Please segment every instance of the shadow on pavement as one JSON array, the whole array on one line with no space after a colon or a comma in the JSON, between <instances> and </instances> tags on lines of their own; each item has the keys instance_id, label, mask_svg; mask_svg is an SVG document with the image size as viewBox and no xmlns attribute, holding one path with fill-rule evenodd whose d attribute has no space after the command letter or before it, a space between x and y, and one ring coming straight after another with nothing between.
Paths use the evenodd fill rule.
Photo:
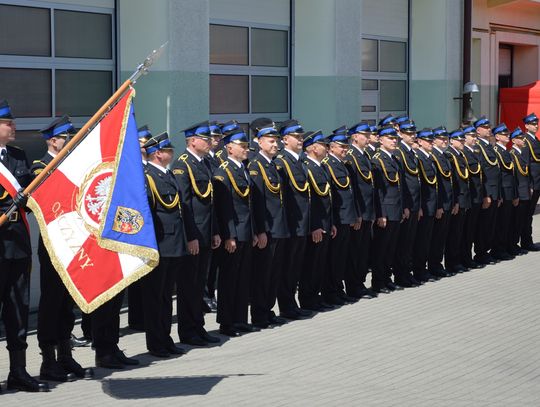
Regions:
<instances>
[{"instance_id":1,"label":"shadow on pavement","mask_svg":"<svg viewBox=\"0 0 540 407\"><path fill-rule=\"evenodd\" d=\"M249 374L239 374L237 375L194 376L188 377L157 377L125 379L107 379L102 381L102 388L104 393L116 399L146 399L168 397L173 397L199 395L205 395L224 378L248 376L256 376Z\"/></svg>"}]
</instances>

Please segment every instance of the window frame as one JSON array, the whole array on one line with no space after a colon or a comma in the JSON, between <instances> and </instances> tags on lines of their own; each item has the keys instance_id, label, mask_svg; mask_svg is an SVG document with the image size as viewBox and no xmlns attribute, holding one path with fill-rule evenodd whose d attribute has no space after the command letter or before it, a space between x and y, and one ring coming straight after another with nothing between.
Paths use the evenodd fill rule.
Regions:
<instances>
[{"instance_id":1,"label":"window frame","mask_svg":"<svg viewBox=\"0 0 540 407\"><path fill-rule=\"evenodd\" d=\"M363 34L361 40L377 40L377 61L378 71L361 71L361 80L377 80L377 90L364 90L361 88L362 101L359 113L362 120L369 120L378 122L380 118L385 116L390 113L397 115L408 114L409 108L409 43L409 39L403 38ZM381 86L380 82L385 80L398 81L405 81L405 110L399 111L386 111L380 110L380 98ZM397 42L403 43L405 47L405 72L388 72L380 71L381 67L380 41ZM362 112L362 106L372 106L376 106L376 112Z\"/></svg>"},{"instance_id":2,"label":"window frame","mask_svg":"<svg viewBox=\"0 0 540 407\"><path fill-rule=\"evenodd\" d=\"M209 30L211 25L219 25L243 27L248 28L248 65L233 65L211 64L209 55L209 75L248 75L248 101L249 113L217 114L209 114L209 119L224 122L235 119L240 123L249 123L259 117L269 117L278 122L287 120L291 118L292 75L291 52L292 48L291 37L291 27L283 25L264 24L252 22L217 19L209 19ZM253 113L252 106L252 76L274 76L287 77L287 112L281 113ZM252 65L252 29L262 29L283 31L287 31L287 66L283 67L267 66L258 66Z\"/></svg>"},{"instance_id":3,"label":"window frame","mask_svg":"<svg viewBox=\"0 0 540 407\"><path fill-rule=\"evenodd\" d=\"M50 9L50 42L51 56L38 56L8 55L0 54L0 67L4 68L35 69L47 69L51 71L51 117L40 117L16 118L17 128L22 131L31 131L44 127L54 119L56 110L56 70L111 71L111 95L116 88L118 79L117 64L117 19L115 8L67 4L35 0L3 0L1 4L17 6ZM111 27L111 59L60 57L55 57L55 10L63 10L67 11L110 15ZM81 127L89 120L91 116L70 116L75 127Z\"/></svg>"}]
</instances>

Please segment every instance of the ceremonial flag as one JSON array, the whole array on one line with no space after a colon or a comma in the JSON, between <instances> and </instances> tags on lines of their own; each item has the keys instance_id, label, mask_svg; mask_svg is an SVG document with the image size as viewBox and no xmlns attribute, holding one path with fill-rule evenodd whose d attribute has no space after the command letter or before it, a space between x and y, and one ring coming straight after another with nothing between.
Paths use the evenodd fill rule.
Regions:
<instances>
[{"instance_id":1,"label":"ceremonial flag","mask_svg":"<svg viewBox=\"0 0 540 407\"><path fill-rule=\"evenodd\" d=\"M145 187L144 175L132 103L135 91L131 88L114 107L31 194L27 203L36 216L44 242L52 262L68 290L82 311L89 313L113 297L130 284L148 273L158 264L159 258L153 223Z\"/></svg>"},{"instance_id":2,"label":"ceremonial flag","mask_svg":"<svg viewBox=\"0 0 540 407\"><path fill-rule=\"evenodd\" d=\"M21 187L17 180L4 164L0 162L0 184L11 197L14 200L17 194ZM20 215L29 232L29 228L27 220L25 210L19 210Z\"/></svg>"}]
</instances>

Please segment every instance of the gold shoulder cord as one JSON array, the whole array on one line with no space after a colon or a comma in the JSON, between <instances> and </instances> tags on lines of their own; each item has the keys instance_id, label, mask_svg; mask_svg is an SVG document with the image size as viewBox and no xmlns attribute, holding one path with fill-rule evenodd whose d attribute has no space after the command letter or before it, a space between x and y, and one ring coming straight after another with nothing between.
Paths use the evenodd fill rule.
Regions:
<instances>
[{"instance_id":1,"label":"gold shoulder cord","mask_svg":"<svg viewBox=\"0 0 540 407\"><path fill-rule=\"evenodd\" d=\"M274 186L270 181L262 164L258 161L257 162L257 163L261 172L265 185L270 192L276 194L280 192L281 188L280 183L275 184Z\"/></svg>"},{"instance_id":2,"label":"gold shoulder cord","mask_svg":"<svg viewBox=\"0 0 540 407\"><path fill-rule=\"evenodd\" d=\"M249 186L247 186L244 192L241 191L238 186L232 174L229 169L226 166L222 169L224 169L236 193L242 198L247 198L249 194L250 190Z\"/></svg>"},{"instance_id":3,"label":"gold shoulder cord","mask_svg":"<svg viewBox=\"0 0 540 407\"><path fill-rule=\"evenodd\" d=\"M515 166L518 170L521 175L524 176L528 176L529 174L529 166L527 165L525 165L525 169L524 170L519 161L519 159L513 149L511 152L511 153L514 158Z\"/></svg>"},{"instance_id":4,"label":"gold shoulder cord","mask_svg":"<svg viewBox=\"0 0 540 407\"><path fill-rule=\"evenodd\" d=\"M394 179L391 179L389 176L385 166L384 163L380 157L381 156L376 156L377 160L380 162L385 178L391 183L398 183L399 185L399 172L396 172L396 175Z\"/></svg>"},{"instance_id":5,"label":"gold shoulder cord","mask_svg":"<svg viewBox=\"0 0 540 407\"><path fill-rule=\"evenodd\" d=\"M452 172L451 174L451 170L446 173L445 173L440 164L440 163L437 158L433 153L432 156L432 157L439 171L444 178L451 178Z\"/></svg>"},{"instance_id":6,"label":"gold shoulder cord","mask_svg":"<svg viewBox=\"0 0 540 407\"><path fill-rule=\"evenodd\" d=\"M282 157L278 157L283 163L287 172L289 179L290 179L293 186L297 191L302 192L308 192L309 194L308 188L309 190L309 183L307 180L302 188L297 183L293 175L290 167L287 161Z\"/></svg>"},{"instance_id":7,"label":"gold shoulder cord","mask_svg":"<svg viewBox=\"0 0 540 407\"><path fill-rule=\"evenodd\" d=\"M454 154L451 154L456 170L457 173L460 178L464 180L468 180L469 176L469 171L466 165L464 173L462 172L461 171L457 158Z\"/></svg>"},{"instance_id":8,"label":"gold shoulder cord","mask_svg":"<svg viewBox=\"0 0 540 407\"><path fill-rule=\"evenodd\" d=\"M422 175L427 184L432 185L436 184L437 183L437 179L436 174L434 175L432 180L429 179L425 170L423 163L421 159L419 159L419 166L422 173Z\"/></svg>"},{"instance_id":9,"label":"gold shoulder cord","mask_svg":"<svg viewBox=\"0 0 540 407\"><path fill-rule=\"evenodd\" d=\"M509 171L512 171L514 167L514 165L512 161L508 166L504 161L504 160L502 156L496 148L495 151L495 152L498 157L499 157L500 161L501 164L503 168Z\"/></svg>"},{"instance_id":10,"label":"gold shoulder cord","mask_svg":"<svg viewBox=\"0 0 540 407\"><path fill-rule=\"evenodd\" d=\"M189 164L186 159L187 159L187 155L183 155L179 158L186 164L188 171L188 173L192 187L196 195L200 197L201 199L205 199L209 197L213 198L213 191L212 184L210 180L208 181L207 190L203 193L202 194L198 187L191 168Z\"/></svg>"},{"instance_id":11,"label":"gold shoulder cord","mask_svg":"<svg viewBox=\"0 0 540 407\"><path fill-rule=\"evenodd\" d=\"M345 184L342 184L338 181L332 168L328 161L324 163L328 168L331 175L331 177L333 181L339 188L344 189L348 188L350 184L350 180L349 176L346 177L346 181Z\"/></svg>"},{"instance_id":12,"label":"gold shoulder cord","mask_svg":"<svg viewBox=\"0 0 540 407\"><path fill-rule=\"evenodd\" d=\"M487 155L484 148L481 144L481 143L482 142L478 143L478 147L479 147L482 153L482 154L487 162L489 164L492 166L498 166L498 160L495 159L495 161L491 161Z\"/></svg>"},{"instance_id":13,"label":"gold shoulder cord","mask_svg":"<svg viewBox=\"0 0 540 407\"><path fill-rule=\"evenodd\" d=\"M473 171L469 163L465 153L464 152L463 156L465 160L469 174L470 175L479 175L480 181L482 181L483 177L481 169L481 165L479 161L477 164L478 166L476 171Z\"/></svg>"},{"instance_id":14,"label":"gold shoulder cord","mask_svg":"<svg viewBox=\"0 0 540 407\"><path fill-rule=\"evenodd\" d=\"M529 138L525 137L525 140L527 143L532 157L535 162L540 162L540 158L536 156L533 150L533 148L532 143L527 139Z\"/></svg>"},{"instance_id":15,"label":"gold shoulder cord","mask_svg":"<svg viewBox=\"0 0 540 407\"><path fill-rule=\"evenodd\" d=\"M313 188L317 194L317 195L321 196L325 196L329 195L330 191L330 185L327 181L324 191L321 191L321 190L318 186L316 181L313 175L311 170L308 169L308 175L311 182Z\"/></svg>"},{"instance_id":16,"label":"gold shoulder cord","mask_svg":"<svg viewBox=\"0 0 540 407\"><path fill-rule=\"evenodd\" d=\"M408 163L403 151L401 149L397 149L399 150L402 157L403 163L408 173L412 175L418 175L419 173L419 172L418 168L414 169L411 169L408 165Z\"/></svg>"},{"instance_id":17,"label":"gold shoulder cord","mask_svg":"<svg viewBox=\"0 0 540 407\"><path fill-rule=\"evenodd\" d=\"M164 208L168 209L172 209L177 206L180 210L180 201L178 193L177 192L172 202L168 204L161 198L161 195L157 189L155 182L151 176L147 174L146 176L151 190L153 194L155 200L157 200Z\"/></svg>"},{"instance_id":18,"label":"gold shoulder cord","mask_svg":"<svg viewBox=\"0 0 540 407\"><path fill-rule=\"evenodd\" d=\"M4 200L8 195L8 191L6 189L3 194L0 196L0 200Z\"/></svg>"},{"instance_id":19,"label":"gold shoulder cord","mask_svg":"<svg viewBox=\"0 0 540 407\"><path fill-rule=\"evenodd\" d=\"M367 176L362 171L358 163L357 158L353 155L355 154L350 154L353 159L354 162L357 170L358 172L365 181L373 183L373 178L372 171L369 171Z\"/></svg>"},{"instance_id":20,"label":"gold shoulder cord","mask_svg":"<svg viewBox=\"0 0 540 407\"><path fill-rule=\"evenodd\" d=\"M220 151L216 152L215 156L219 159L220 163L221 164L222 164L226 161L222 158L221 157L223 150L218 150Z\"/></svg>"}]
</instances>

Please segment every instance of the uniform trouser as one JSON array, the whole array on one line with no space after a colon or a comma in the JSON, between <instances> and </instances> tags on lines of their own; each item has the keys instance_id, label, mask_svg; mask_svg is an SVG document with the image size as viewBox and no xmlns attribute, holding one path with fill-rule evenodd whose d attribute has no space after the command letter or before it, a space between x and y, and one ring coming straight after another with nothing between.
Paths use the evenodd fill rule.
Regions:
<instances>
[{"instance_id":1,"label":"uniform trouser","mask_svg":"<svg viewBox=\"0 0 540 407\"><path fill-rule=\"evenodd\" d=\"M443 268L442 263L445 250L447 235L448 237L450 218L451 215L450 210L444 212L440 219L434 219L432 236L432 240L428 257L428 270L437 270Z\"/></svg>"},{"instance_id":2,"label":"uniform trouser","mask_svg":"<svg viewBox=\"0 0 540 407\"><path fill-rule=\"evenodd\" d=\"M485 209L481 208L479 214L476 231L475 244L475 255L481 258L487 256L492 246L495 228L497 213L497 200L493 200L488 208Z\"/></svg>"},{"instance_id":3,"label":"uniform trouser","mask_svg":"<svg viewBox=\"0 0 540 407\"><path fill-rule=\"evenodd\" d=\"M95 349L97 358L113 354L119 350L118 346L119 338L120 312L124 297L124 290L91 313L91 323L93 346Z\"/></svg>"},{"instance_id":4,"label":"uniform trouser","mask_svg":"<svg viewBox=\"0 0 540 407\"><path fill-rule=\"evenodd\" d=\"M26 350L27 346L26 340L28 328L29 292L29 283L31 263L30 258L16 259L6 259L0 258L0 309L6 335L7 348L9 352Z\"/></svg>"},{"instance_id":5,"label":"uniform trouser","mask_svg":"<svg viewBox=\"0 0 540 407\"><path fill-rule=\"evenodd\" d=\"M254 248L252 257L251 288L251 309L250 307L252 323L267 323L272 315L272 309L276 302L278 287L282 276L283 260L287 239L273 238L269 236L267 245L264 249Z\"/></svg>"},{"instance_id":6,"label":"uniform trouser","mask_svg":"<svg viewBox=\"0 0 540 407\"><path fill-rule=\"evenodd\" d=\"M516 248L519 244L521 239L522 244L526 236L526 224L530 206L529 200L520 200L518 206L513 208L511 228L510 231L510 248L512 249Z\"/></svg>"},{"instance_id":7,"label":"uniform trouser","mask_svg":"<svg viewBox=\"0 0 540 407\"><path fill-rule=\"evenodd\" d=\"M180 339L188 339L202 333L204 329L204 314L202 306L206 280L212 250L208 247L199 247L199 255L191 255L183 256L179 267L175 270L178 318L178 332Z\"/></svg>"},{"instance_id":8,"label":"uniform trouser","mask_svg":"<svg viewBox=\"0 0 540 407\"><path fill-rule=\"evenodd\" d=\"M336 237L330 240L328 256L327 257L326 266L329 270L323 281L322 296L328 302L332 302L335 298L343 293L343 281L348 261L348 256L350 235L351 227L348 223L344 225L336 225L337 231Z\"/></svg>"},{"instance_id":9,"label":"uniform trouser","mask_svg":"<svg viewBox=\"0 0 540 407\"><path fill-rule=\"evenodd\" d=\"M140 280L143 293L143 305L144 325L147 349L153 351L158 351L166 349L173 342L170 337L170 333L172 322L172 291L174 287L175 278L175 274L180 267L181 257L161 257L158 266Z\"/></svg>"},{"instance_id":10,"label":"uniform trouser","mask_svg":"<svg viewBox=\"0 0 540 407\"><path fill-rule=\"evenodd\" d=\"M533 216L535 212L540 195L540 190L534 190L531 199L527 202L529 202L527 217L525 221L524 230L521 245L525 247L533 244L532 234L532 230Z\"/></svg>"},{"instance_id":11,"label":"uniform trouser","mask_svg":"<svg viewBox=\"0 0 540 407\"><path fill-rule=\"evenodd\" d=\"M372 221L363 221L360 229L356 231L351 228L350 231L350 243L348 257L348 266L345 271L345 284L347 294L353 296L360 295L365 286L364 285L368 271L369 257L368 259L371 243Z\"/></svg>"},{"instance_id":12,"label":"uniform trouser","mask_svg":"<svg viewBox=\"0 0 540 407\"><path fill-rule=\"evenodd\" d=\"M419 220L413 248L413 274L415 278L422 278L426 276L427 272L426 265L429 257L430 245L432 241L432 237L434 222L434 216L423 215Z\"/></svg>"},{"instance_id":13,"label":"uniform trouser","mask_svg":"<svg viewBox=\"0 0 540 407\"><path fill-rule=\"evenodd\" d=\"M374 257L372 275L372 287L377 288L381 288L387 285L391 280L391 268L396 250L399 235L400 223L399 221L387 221L386 227L382 228L375 224L374 229L374 234L373 247Z\"/></svg>"},{"instance_id":14,"label":"uniform trouser","mask_svg":"<svg viewBox=\"0 0 540 407\"><path fill-rule=\"evenodd\" d=\"M513 206L511 200L504 200L500 207L498 207L497 211L495 231L493 240L492 251L495 253L506 253L511 249L510 238L511 223L512 221Z\"/></svg>"},{"instance_id":15,"label":"uniform trouser","mask_svg":"<svg viewBox=\"0 0 540 407\"><path fill-rule=\"evenodd\" d=\"M74 303L70 295L52 264L49 256L41 241L38 250L40 265L40 290L41 290L38 313L37 330L37 337L40 346L55 345L62 341L69 340L74 326L75 316L73 311Z\"/></svg>"},{"instance_id":16,"label":"uniform trouser","mask_svg":"<svg viewBox=\"0 0 540 407\"><path fill-rule=\"evenodd\" d=\"M212 249L211 259L209 267L207 276L206 283L205 295L209 298L215 298L216 286L217 286L218 274L220 266L221 260L223 258L224 252L223 244L216 249Z\"/></svg>"},{"instance_id":17,"label":"uniform trouser","mask_svg":"<svg viewBox=\"0 0 540 407\"><path fill-rule=\"evenodd\" d=\"M143 307L143 303L142 288L140 280L138 280L130 285L128 288L128 325L131 327L138 328L144 326Z\"/></svg>"},{"instance_id":18,"label":"uniform trouser","mask_svg":"<svg viewBox=\"0 0 540 407\"><path fill-rule=\"evenodd\" d=\"M449 229L447 237L444 258L445 256L445 267L448 268L454 267L458 265L462 265L461 247L463 239L463 229L467 210L460 208L457 214L449 216Z\"/></svg>"},{"instance_id":19,"label":"uniform trouser","mask_svg":"<svg viewBox=\"0 0 540 407\"><path fill-rule=\"evenodd\" d=\"M301 272L302 271L307 237L304 236L300 237L292 237L287 239L287 249L284 255L283 264L283 271L278 288L277 298L280 312L287 312L298 307L295 297Z\"/></svg>"},{"instance_id":20,"label":"uniform trouser","mask_svg":"<svg viewBox=\"0 0 540 407\"><path fill-rule=\"evenodd\" d=\"M408 282L412 269L412 255L414 242L418 227L418 211L410 211L410 215L408 219L406 219L400 224L398 242L396 252L393 263L393 271L396 281L401 281Z\"/></svg>"},{"instance_id":21,"label":"uniform trouser","mask_svg":"<svg viewBox=\"0 0 540 407\"><path fill-rule=\"evenodd\" d=\"M481 205L480 203L473 203L471 208L466 211L465 216L463 227L462 240L461 238L460 258L461 264L466 266L471 264L472 260L472 250L475 239L477 224L478 219Z\"/></svg>"},{"instance_id":22,"label":"uniform trouser","mask_svg":"<svg viewBox=\"0 0 540 407\"><path fill-rule=\"evenodd\" d=\"M327 232L322 237L322 241L318 243L314 243L310 235L307 239L306 248L304 256L304 262L302 272L300 277L298 297L301 308L317 306L321 302L321 298L320 294L325 276L325 273L328 273L327 262L331 237Z\"/></svg>"},{"instance_id":23,"label":"uniform trouser","mask_svg":"<svg viewBox=\"0 0 540 407\"><path fill-rule=\"evenodd\" d=\"M248 315L249 292L251 275L252 241L247 242L237 242L237 247L234 253L224 252L218 276L218 295L217 322L224 326L231 326L235 323L247 323Z\"/></svg>"}]
</instances>

